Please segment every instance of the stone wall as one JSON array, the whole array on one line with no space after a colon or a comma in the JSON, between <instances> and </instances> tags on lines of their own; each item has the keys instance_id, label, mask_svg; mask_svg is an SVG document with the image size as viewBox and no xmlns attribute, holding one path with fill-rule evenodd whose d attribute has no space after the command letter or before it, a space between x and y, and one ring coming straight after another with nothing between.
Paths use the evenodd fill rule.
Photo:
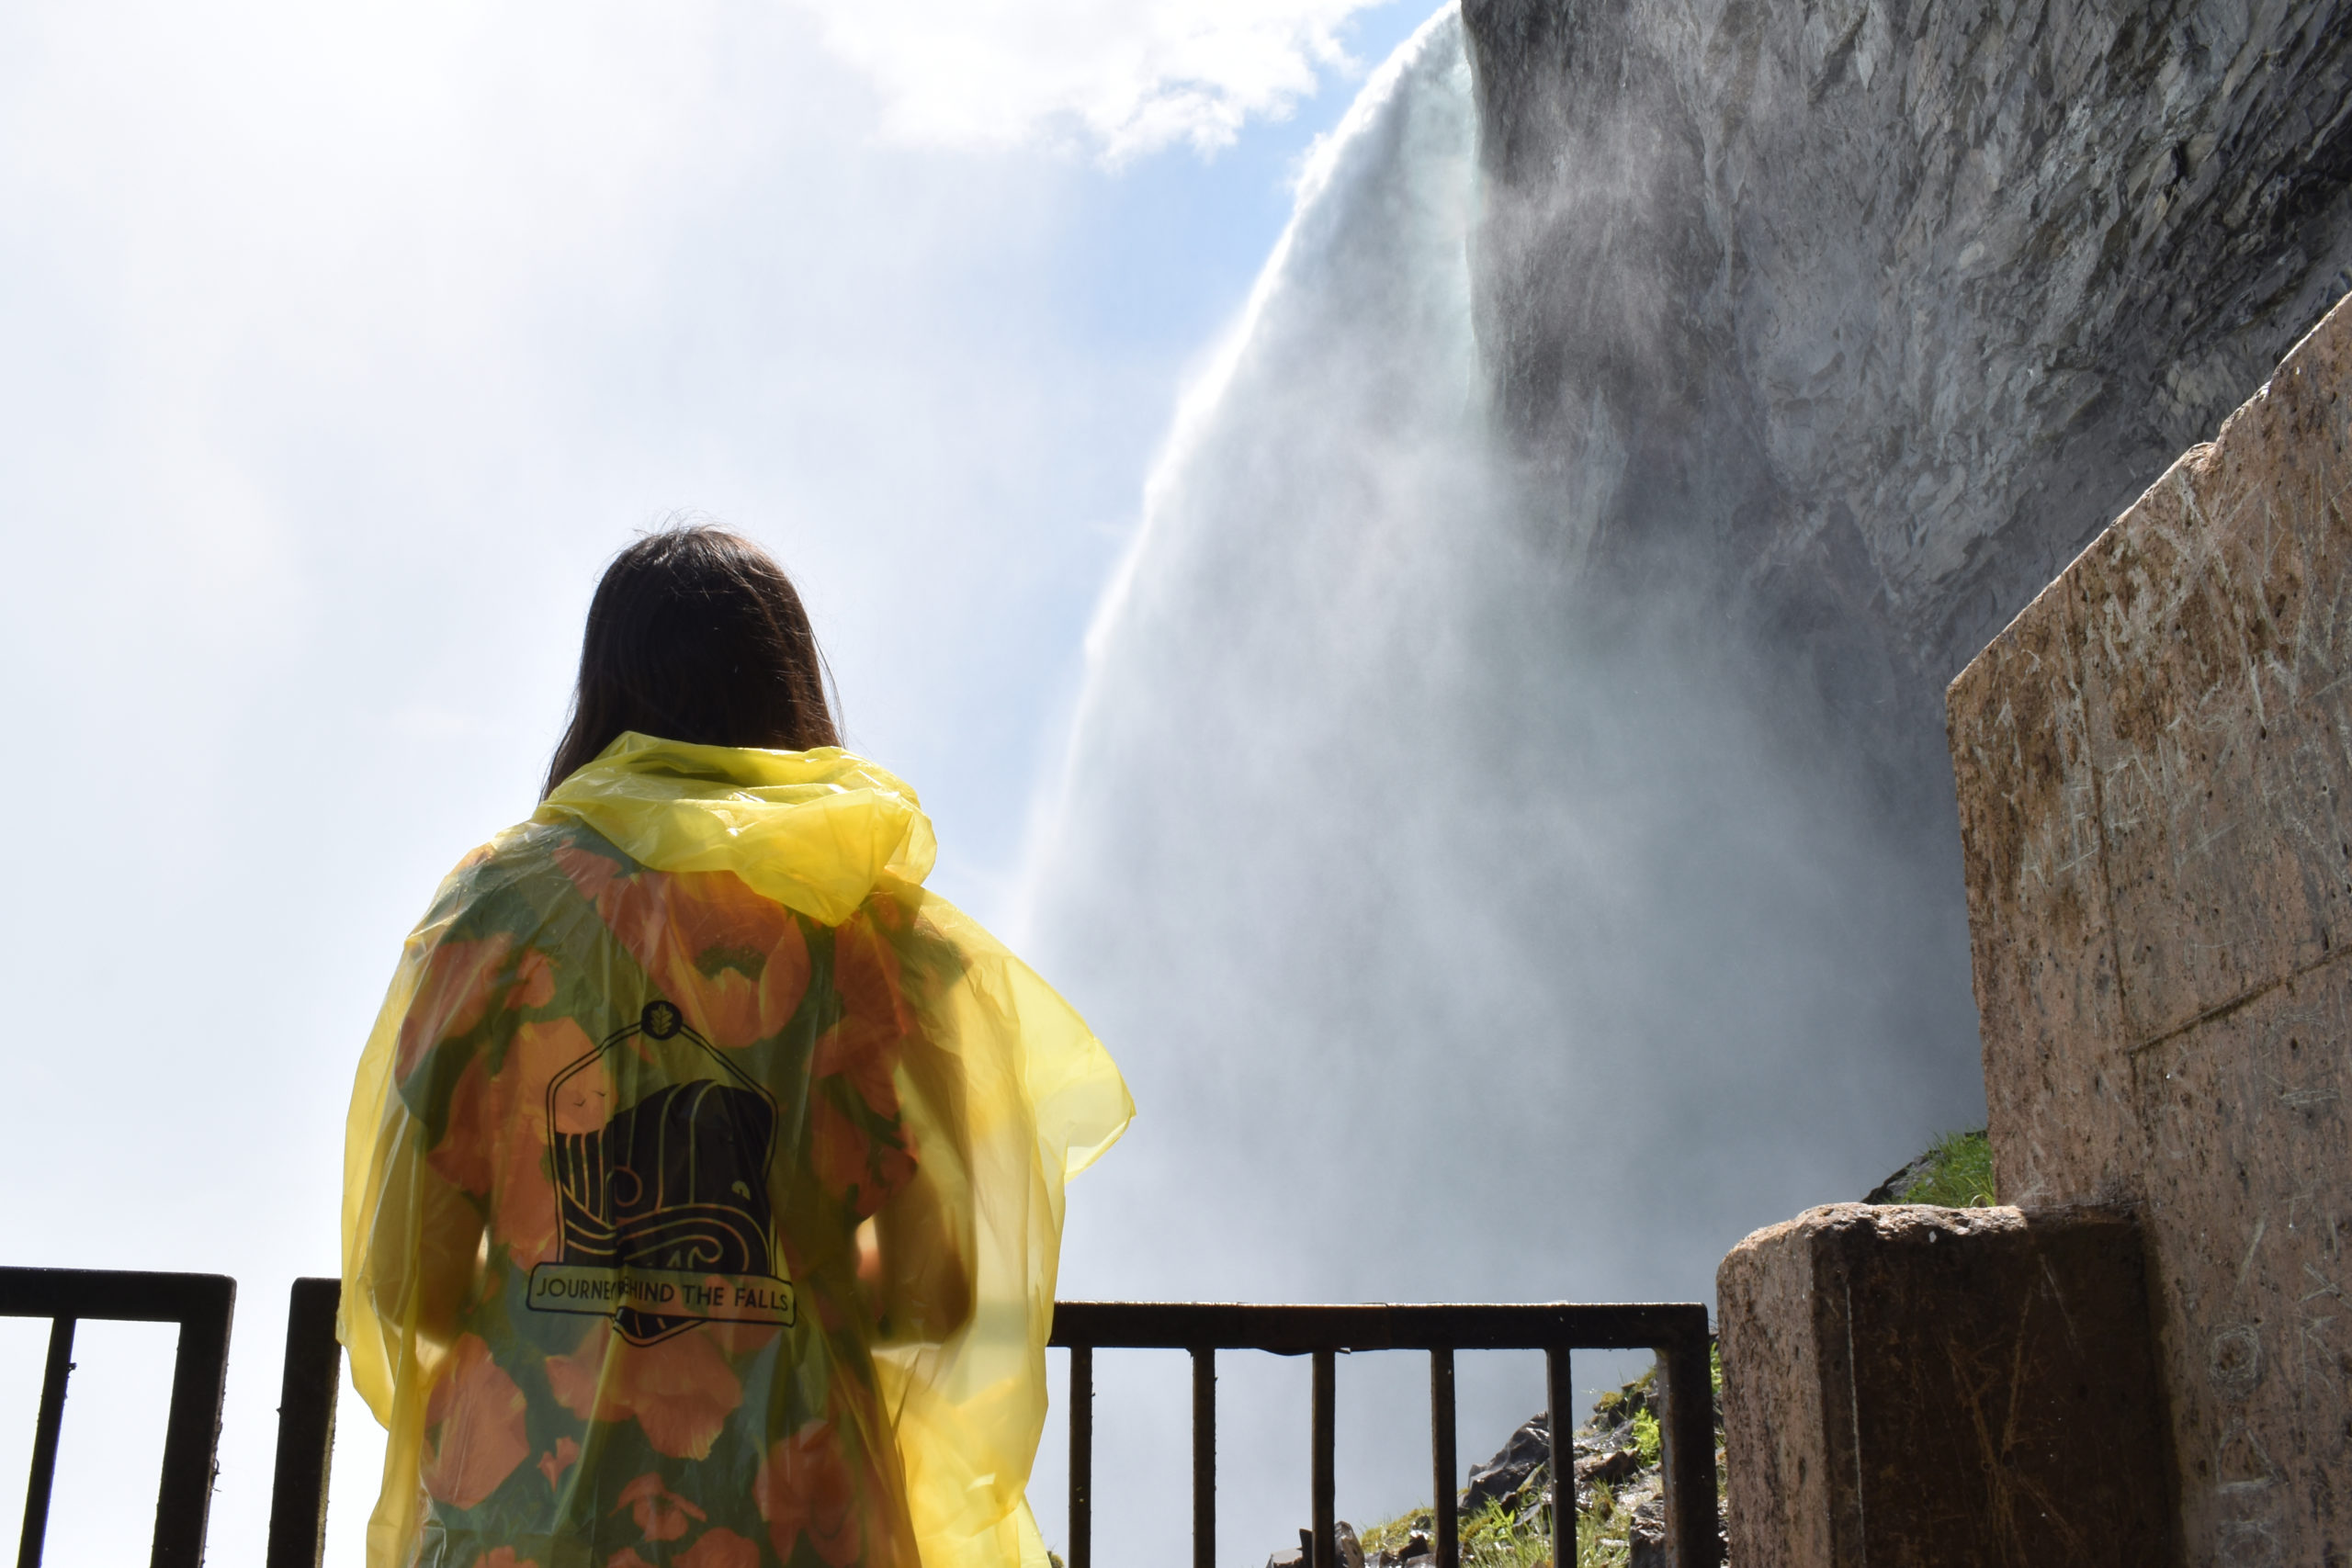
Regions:
<instances>
[{"instance_id":1,"label":"stone wall","mask_svg":"<svg viewBox=\"0 0 2352 1568\"><path fill-rule=\"evenodd\" d=\"M2209 445L2191 449L1993 641L1951 686L1949 699L1996 1168L2007 1201L2127 1203L2139 1211L2150 1252L2188 1562L2236 1564L2352 1563L2352 303L2337 306Z\"/></svg>"},{"instance_id":2,"label":"stone wall","mask_svg":"<svg viewBox=\"0 0 2352 1568\"><path fill-rule=\"evenodd\" d=\"M2109 1211L1845 1204L1822 1207L1747 1237L1725 1258L1718 1276L1731 1555L1738 1568L2167 1568L2178 1561L2168 1507L2168 1435L2162 1418L2142 1236L2128 1217Z\"/></svg>"}]
</instances>

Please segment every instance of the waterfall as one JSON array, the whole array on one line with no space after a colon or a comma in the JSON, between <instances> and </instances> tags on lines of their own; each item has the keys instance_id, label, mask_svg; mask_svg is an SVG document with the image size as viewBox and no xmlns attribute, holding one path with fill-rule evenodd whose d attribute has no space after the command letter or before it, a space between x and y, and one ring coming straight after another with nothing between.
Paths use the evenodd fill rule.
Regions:
<instances>
[{"instance_id":1,"label":"waterfall","mask_svg":"<svg viewBox=\"0 0 2352 1568\"><path fill-rule=\"evenodd\" d=\"M1449 6L1380 69L1302 176L1295 211L1234 333L1184 401L1147 488L1139 535L1098 616L1065 771L1037 815L1024 923L1039 964L1088 1014L1128 1073L1141 1112L1125 1145L1075 1190L1063 1294L1258 1300L1712 1299L1714 1262L1746 1230L1860 1191L1937 1129L1976 1112L1964 937L1952 899L1919 894L1936 877L1867 828L1864 795L1806 711L1759 698L1678 606L1584 616L1571 527L1535 525L1492 453L1471 302L1478 135L1459 21ZM1306 1520L1304 1373L1225 1396L1223 1557L1253 1563ZM1341 1374L1340 1512L1362 1521L1428 1500L1424 1369L1409 1357L1359 1357ZM1098 1484L1098 1539L1171 1565L1183 1558L1182 1391L1169 1385L1153 1432L1132 1426L1134 1485L1114 1467ZM1474 1372L1465 1361L1463 1455L1476 1460L1542 1400L1531 1368ZM1039 1490L1040 1518L1057 1536L1058 1494Z\"/></svg>"}]
</instances>

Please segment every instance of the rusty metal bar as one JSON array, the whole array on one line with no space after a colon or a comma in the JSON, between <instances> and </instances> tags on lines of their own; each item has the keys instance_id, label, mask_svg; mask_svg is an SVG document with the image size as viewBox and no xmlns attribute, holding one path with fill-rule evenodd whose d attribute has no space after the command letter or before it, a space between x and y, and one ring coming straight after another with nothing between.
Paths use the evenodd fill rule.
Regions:
<instances>
[{"instance_id":1,"label":"rusty metal bar","mask_svg":"<svg viewBox=\"0 0 2352 1568\"><path fill-rule=\"evenodd\" d=\"M1312 1351L1312 1568L1338 1568L1336 1543L1335 1476L1335 1352L1328 1348Z\"/></svg>"},{"instance_id":2,"label":"rusty metal bar","mask_svg":"<svg viewBox=\"0 0 2352 1568\"><path fill-rule=\"evenodd\" d=\"M236 1284L224 1276L175 1273L0 1268L0 1315L63 1319L176 1323L179 1328L151 1554L151 1568L199 1568L208 1522Z\"/></svg>"},{"instance_id":3,"label":"rusty metal bar","mask_svg":"<svg viewBox=\"0 0 2352 1568\"><path fill-rule=\"evenodd\" d=\"M1453 1352L1449 1348L1430 1350L1431 1427L1435 1568L1459 1568L1459 1526L1457 1509L1456 1406Z\"/></svg>"},{"instance_id":4,"label":"rusty metal bar","mask_svg":"<svg viewBox=\"0 0 2352 1568\"><path fill-rule=\"evenodd\" d=\"M296 1279L290 1292L266 1568L321 1568L325 1538L328 1492L341 1362L335 1326L341 1282L334 1278Z\"/></svg>"},{"instance_id":5,"label":"rusty metal bar","mask_svg":"<svg viewBox=\"0 0 2352 1568\"><path fill-rule=\"evenodd\" d=\"M1301 1355L1322 1349L1542 1349L1563 1345L1584 1348L1653 1349L1707 1337L1707 1309L1699 1303L1609 1303L1286 1305L1107 1302L1057 1303L1052 1345L1186 1349L1203 1346Z\"/></svg>"},{"instance_id":6,"label":"rusty metal bar","mask_svg":"<svg viewBox=\"0 0 2352 1568\"><path fill-rule=\"evenodd\" d=\"M1668 1561L1676 1568L1717 1568L1724 1561L1723 1543L1718 1532L1710 1343L1700 1337L1662 1348L1658 1354L1659 1381L1664 1394L1660 1419Z\"/></svg>"},{"instance_id":7,"label":"rusty metal bar","mask_svg":"<svg viewBox=\"0 0 2352 1568\"><path fill-rule=\"evenodd\" d=\"M1547 1431L1552 1490L1553 1562L1570 1563L1577 1562L1577 1506L1575 1483L1573 1438L1576 1407L1572 1376L1572 1358L1568 1347L1554 1347L1546 1349Z\"/></svg>"},{"instance_id":8,"label":"rusty metal bar","mask_svg":"<svg viewBox=\"0 0 2352 1568\"><path fill-rule=\"evenodd\" d=\"M1070 1414L1069 1469L1069 1555L1067 1568L1091 1568L1091 1537L1092 1401L1091 1344L1077 1344L1070 1348Z\"/></svg>"},{"instance_id":9,"label":"rusty metal bar","mask_svg":"<svg viewBox=\"0 0 2352 1568\"><path fill-rule=\"evenodd\" d=\"M1577 1516L1573 1453L1572 1349L1647 1348L1659 1355L1667 1392L1660 1427L1671 1428L1665 1478L1673 1568L1716 1568L1722 1560L1714 1519L1712 1393L1707 1380L1708 1314L1702 1303L1613 1303L1283 1305L1189 1303L1057 1302L1050 1343L1072 1350L1071 1568L1090 1568L1091 1353L1095 1348L1179 1348L1193 1352L1195 1384L1195 1568L1214 1568L1214 1499L1201 1481L1214 1471L1214 1350L1238 1348L1313 1357L1313 1528L1304 1534L1307 1568L1339 1568L1334 1528L1335 1355L1353 1350L1422 1349L1431 1354L1434 1568L1460 1568L1460 1540L1456 1499L1453 1353L1459 1349L1539 1349L1546 1352L1546 1392L1554 1493L1554 1562L1575 1562Z\"/></svg>"},{"instance_id":10,"label":"rusty metal bar","mask_svg":"<svg viewBox=\"0 0 2352 1568\"><path fill-rule=\"evenodd\" d=\"M150 1568L201 1568L214 1480L232 1323L234 1280L220 1276L187 1276L215 1282L180 1322L155 1517Z\"/></svg>"},{"instance_id":11,"label":"rusty metal bar","mask_svg":"<svg viewBox=\"0 0 2352 1568\"><path fill-rule=\"evenodd\" d=\"M74 1367L72 1357L76 1321L74 1317L59 1317L52 1322L36 1427L20 1540L19 1568L40 1568L67 1382Z\"/></svg>"},{"instance_id":12,"label":"rusty metal bar","mask_svg":"<svg viewBox=\"0 0 2352 1568\"><path fill-rule=\"evenodd\" d=\"M1193 1568L1215 1568L1216 1540L1216 1349L1212 1347L1196 1347L1192 1352L1193 1378Z\"/></svg>"}]
</instances>

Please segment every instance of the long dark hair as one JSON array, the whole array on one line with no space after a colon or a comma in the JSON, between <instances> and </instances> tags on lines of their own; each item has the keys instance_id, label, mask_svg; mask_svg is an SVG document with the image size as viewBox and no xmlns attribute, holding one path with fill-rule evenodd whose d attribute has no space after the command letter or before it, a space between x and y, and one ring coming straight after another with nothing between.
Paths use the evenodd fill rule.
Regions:
<instances>
[{"instance_id":1,"label":"long dark hair","mask_svg":"<svg viewBox=\"0 0 2352 1568\"><path fill-rule=\"evenodd\" d=\"M626 547L606 568L589 609L570 723L550 763L545 792L549 792L627 730L689 743L798 750L839 742L826 692L826 667L798 593L786 572L756 544L716 525L697 524L665 527Z\"/></svg>"}]
</instances>

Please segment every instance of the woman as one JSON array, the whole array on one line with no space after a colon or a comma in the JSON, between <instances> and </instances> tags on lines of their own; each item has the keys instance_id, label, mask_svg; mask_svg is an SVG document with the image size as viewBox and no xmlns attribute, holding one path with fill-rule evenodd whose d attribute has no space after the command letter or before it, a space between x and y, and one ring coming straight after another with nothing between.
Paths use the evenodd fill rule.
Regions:
<instances>
[{"instance_id":1,"label":"woman","mask_svg":"<svg viewBox=\"0 0 2352 1568\"><path fill-rule=\"evenodd\" d=\"M1008 1568L1045 1558L1022 1495L1044 1414L1043 1369L1066 1180L1116 1138L1133 1110L1110 1058L1062 1000L967 918L922 887L934 843L911 789L836 745L819 650L790 580L748 540L701 525L649 536L614 560L591 604L572 716L534 817L462 860L412 936L360 1066L347 1132L342 1334L359 1389L390 1433L383 1488L369 1530L369 1568Z\"/></svg>"}]
</instances>

